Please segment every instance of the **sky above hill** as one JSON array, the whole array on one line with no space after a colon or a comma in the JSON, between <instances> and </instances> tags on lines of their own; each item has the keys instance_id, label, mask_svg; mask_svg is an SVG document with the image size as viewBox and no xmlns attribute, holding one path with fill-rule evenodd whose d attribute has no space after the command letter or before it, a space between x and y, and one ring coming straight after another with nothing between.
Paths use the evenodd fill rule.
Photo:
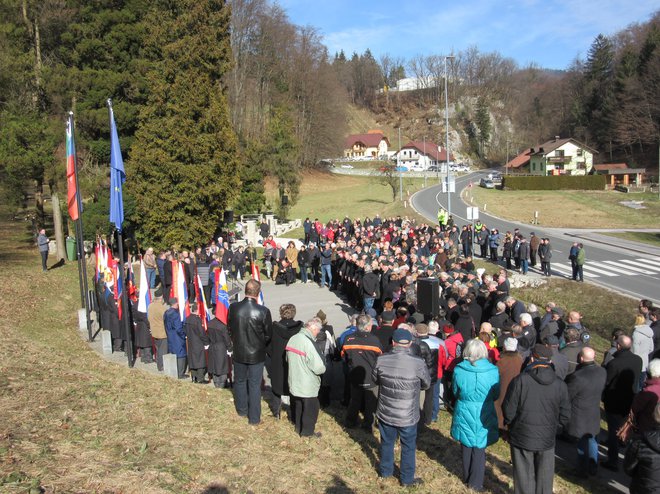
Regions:
<instances>
[{"instance_id":1,"label":"sky above hill","mask_svg":"<svg viewBox=\"0 0 660 494\"><path fill-rule=\"evenodd\" d=\"M566 69L576 57L585 58L591 43L598 34L612 35L634 22L646 22L660 6L659 0L390 0L318 0L277 0L295 25L317 27L331 56L343 49L348 58L355 52L362 54L368 47L377 59L385 53L408 60L418 55L440 55L458 51L474 45L482 52L498 51L503 56L513 58L521 67L531 62L548 69Z\"/></svg>"}]
</instances>

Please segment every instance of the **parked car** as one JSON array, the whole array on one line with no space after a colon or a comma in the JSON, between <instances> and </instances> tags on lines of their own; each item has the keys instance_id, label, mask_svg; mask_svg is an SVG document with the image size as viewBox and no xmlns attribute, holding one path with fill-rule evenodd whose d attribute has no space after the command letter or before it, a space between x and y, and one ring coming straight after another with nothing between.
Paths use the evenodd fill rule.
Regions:
<instances>
[{"instance_id":1,"label":"parked car","mask_svg":"<svg viewBox=\"0 0 660 494\"><path fill-rule=\"evenodd\" d=\"M428 167L428 171L435 172L439 171L438 170L438 167L436 165L432 165Z\"/></svg>"},{"instance_id":2,"label":"parked car","mask_svg":"<svg viewBox=\"0 0 660 494\"><path fill-rule=\"evenodd\" d=\"M502 184L502 174L499 172L494 172L490 174L489 173L489 178L495 185L499 185Z\"/></svg>"},{"instance_id":3,"label":"parked car","mask_svg":"<svg viewBox=\"0 0 660 494\"><path fill-rule=\"evenodd\" d=\"M411 166L410 169L410 171L415 172L421 172L425 171L424 167L422 166Z\"/></svg>"},{"instance_id":4,"label":"parked car","mask_svg":"<svg viewBox=\"0 0 660 494\"><path fill-rule=\"evenodd\" d=\"M490 189L494 189L495 187L495 185L492 180L486 178L482 178L480 181L480 186L484 188Z\"/></svg>"},{"instance_id":5,"label":"parked car","mask_svg":"<svg viewBox=\"0 0 660 494\"><path fill-rule=\"evenodd\" d=\"M396 166L394 170L398 172L407 172L409 171L408 167L404 166Z\"/></svg>"}]
</instances>

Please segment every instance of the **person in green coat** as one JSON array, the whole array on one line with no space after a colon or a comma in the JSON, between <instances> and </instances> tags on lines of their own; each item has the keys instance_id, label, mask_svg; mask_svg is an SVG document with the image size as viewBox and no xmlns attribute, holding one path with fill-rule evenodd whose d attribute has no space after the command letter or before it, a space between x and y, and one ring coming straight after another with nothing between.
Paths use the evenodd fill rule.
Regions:
<instances>
[{"instance_id":1,"label":"person in green coat","mask_svg":"<svg viewBox=\"0 0 660 494\"><path fill-rule=\"evenodd\" d=\"M315 427L318 417L320 407L318 396L321 380L321 376L326 370L324 360L318 351L315 342L317 336L323 326L321 320L315 317L308 321L298 333L290 338L286 346L286 356L289 368L288 379L289 389L291 396L291 404L296 432L303 437L320 437L321 433L315 432Z\"/></svg>"},{"instance_id":2,"label":"person in green coat","mask_svg":"<svg viewBox=\"0 0 660 494\"><path fill-rule=\"evenodd\" d=\"M456 402L451 429L451 436L462 444L463 473L464 481L468 487L478 491L482 491L485 472L485 448L497 441L499 437L497 416L494 403L499 396L500 391L499 372L496 366L488 361L488 348L479 338L467 341L463 354L463 361L456 366L453 374L452 387Z\"/></svg>"},{"instance_id":3,"label":"person in green coat","mask_svg":"<svg viewBox=\"0 0 660 494\"><path fill-rule=\"evenodd\" d=\"M585 263L585 256L586 256L583 244L579 242L577 246L578 248L575 261L576 265L576 276L573 278L580 282L583 282L583 267Z\"/></svg>"}]
</instances>

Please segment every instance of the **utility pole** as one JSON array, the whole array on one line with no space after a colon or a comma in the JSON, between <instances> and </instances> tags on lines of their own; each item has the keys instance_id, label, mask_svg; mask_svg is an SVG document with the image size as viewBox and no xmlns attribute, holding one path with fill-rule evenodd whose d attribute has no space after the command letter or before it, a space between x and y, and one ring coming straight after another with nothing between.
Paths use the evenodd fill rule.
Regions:
<instances>
[{"instance_id":1,"label":"utility pole","mask_svg":"<svg viewBox=\"0 0 660 494\"><path fill-rule=\"evenodd\" d=\"M403 201L402 184L402 173L400 168L400 164L401 142L401 130L399 126L398 131L399 150L397 154L397 170L399 174L399 181L400 197L400 201Z\"/></svg>"},{"instance_id":2,"label":"utility pole","mask_svg":"<svg viewBox=\"0 0 660 494\"><path fill-rule=\"evenodd\" d=\"M446 146L447 186L447 213L449 217L451 214L451 199L450 184L449 149L449 120L448 97L448 77L447 60L456 58L453 56L444 56L445 74L444 86L445 98L446 141Z\"/></svg>"},{"instance_id":3,"label":"utility pole","mask_svg":"<svg viewBox=\"0 0 660 494\"><path fill-rule=\"evenodd\" d=\"M425 142L426 136L424 136L423 139L423 147L424 161L424 165L426 165L428 162L426 157L426 153ZM424 170L424 188L426 188L427 184L427 171L425 166Z\"/></svg>"},{"instance_id":4,"label":"utility pole","mask_svg":"<svg viewBox=\"0 0 660 494\"><path fill-rule=\"evenodd\" d=\"M508 167L509 159L509 145L510 141L509 138L507 138L506 143L506 157L505 170L505 174L508 175L508 171L509 165Z\"/></svg>"}]
</instances>

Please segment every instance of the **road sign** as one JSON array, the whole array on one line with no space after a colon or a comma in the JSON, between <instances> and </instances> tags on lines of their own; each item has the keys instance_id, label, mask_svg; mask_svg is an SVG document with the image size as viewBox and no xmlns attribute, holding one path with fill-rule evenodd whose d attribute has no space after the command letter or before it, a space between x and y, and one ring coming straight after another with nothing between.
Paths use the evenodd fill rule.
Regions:
<instances>
[{"instance_id":1,"label":"road sign","mask_svg":"<svg viewBox=\"0 0 660 494\"><path fill-rule=\"evenodd\" d=\"M479 208L477 207L467 207L467 219L470 220L475 220L479 219Z\"/></svg>"},{"instance_id":2,"label":"road sign","mask_svg":"<svg viewBox=\"0 0 660 494\"><path fill-rule=\"evenodd\" d=\"M450 177L449 182L449 186L451 194L456 192L455 178L454 177ZM442 188L442 192L445 193L447 192L447 179L445 178L443 179Z\"/></svg>"}]
</instances>

